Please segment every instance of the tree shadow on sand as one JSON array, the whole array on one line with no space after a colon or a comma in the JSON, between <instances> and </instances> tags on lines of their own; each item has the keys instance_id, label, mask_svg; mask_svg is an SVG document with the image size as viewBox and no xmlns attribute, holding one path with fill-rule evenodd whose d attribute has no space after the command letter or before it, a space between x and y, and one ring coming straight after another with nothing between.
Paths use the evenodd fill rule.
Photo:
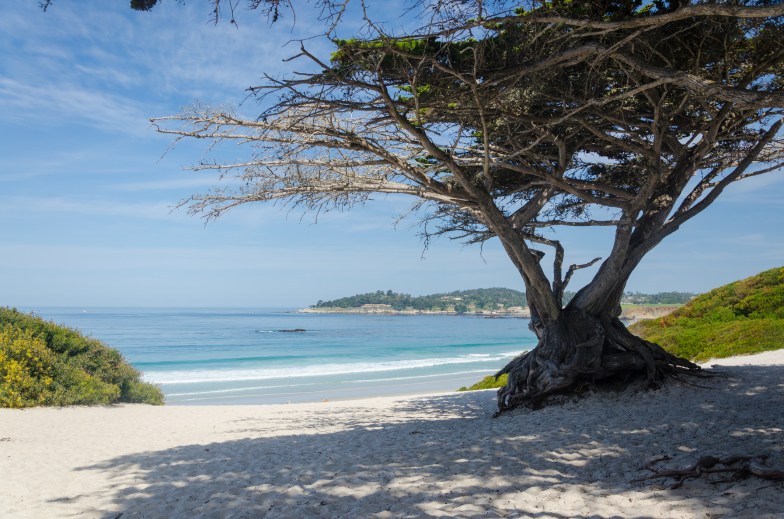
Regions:
<instances>
[{"instance_id":1,"label":"tree shadow on sand","mask_svg":"<svg viewBox=\"0 0 784 519\"><path fill-rule=\"evenodd\" d=\"M593 395L581 401L535 411L516 411L491 420L495 405L493 392L475 392L409 400L379 414L364 408L328 408L301 419L286 417L263 422L250 418L236 422L236 432L250 438L122 456L79 469L111 474L104 491L113 493L117 509L105 511L105 517L196 517L470 517L531 517L535 518L598 517L706 517L722 515L764 517L783 512L782 484L753 479L715 484L702 480L689 481L679 490L667 490L661 481L630 482L649 473L641 468L652 455L672 455L671 466L686 467L702 455L769 454L771 464L784 466L782 438L784 399L783 367L747 367L723 367L726 377L711 379L712 390L675 385L656 392ZM304 431L296 435L285 428Z\"/></svg>"}]
</instances>

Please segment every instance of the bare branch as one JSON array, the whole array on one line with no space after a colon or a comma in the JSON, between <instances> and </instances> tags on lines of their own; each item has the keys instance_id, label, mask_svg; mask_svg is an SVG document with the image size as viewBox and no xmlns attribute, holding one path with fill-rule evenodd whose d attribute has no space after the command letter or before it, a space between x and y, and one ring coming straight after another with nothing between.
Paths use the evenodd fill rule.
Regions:
<instances>
[{"instance_id":1,"label":"bare branch","mask_svg":"<svg viewBox=\"0 0 784 519\"><path fill-rule=\"evenodd\" d=\"M572 264L569 268L566 275L563 280L562 289L565 289L569 283L575 271L581 269L587 268L593 265L602 259L601 257L597 257L592 260L586 263L580 264Z\"/></svg>"}]
</instances>

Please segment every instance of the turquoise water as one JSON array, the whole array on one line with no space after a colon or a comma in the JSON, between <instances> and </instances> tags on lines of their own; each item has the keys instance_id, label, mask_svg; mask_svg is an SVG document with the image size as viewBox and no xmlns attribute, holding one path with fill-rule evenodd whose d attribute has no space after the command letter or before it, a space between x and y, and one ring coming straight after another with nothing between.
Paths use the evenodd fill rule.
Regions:
<instances>
[{"instance_id":1,"label":"turquoise water","mask_svg":"<svg viewBox=\"0 0 784 519\"><path fill-rule=\"evenodd\" d=\"M161 385L169 404L244 404L301 402L435 391L451 391L496 371L512 358L535 345L535 338L527 329L527 320L512 318L487 319L479 317L435 315L401 316L319 314L302 314L291 310L203 309L66 309L43 308L33 310L43 317L75 328L120 350L126 358L142 372L144 380Z\"/></svg>"}]
</instances>

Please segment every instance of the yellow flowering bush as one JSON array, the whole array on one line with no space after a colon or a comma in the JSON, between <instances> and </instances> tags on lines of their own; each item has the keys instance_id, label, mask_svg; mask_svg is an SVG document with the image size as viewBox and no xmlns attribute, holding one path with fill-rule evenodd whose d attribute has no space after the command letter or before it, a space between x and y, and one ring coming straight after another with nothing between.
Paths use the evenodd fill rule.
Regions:
<instances>
[{"instance_id":1,"label":"yellow flowering bush","mask_svg":"<svg viewBox=\"0 0 784 519\"><path fill-rule=\"evenodd\" d=\"M26 407L38 405L45 405L49 393L48 389L53 383L52 373L54 365L54 356L48 349L44 341L34 336L31 331L19 329L15 327L9 327L0 331L0 407Z\"/></svg>"},{"instance_id":2,"label":"yellow flowering bush","mask_svg":"<svg viewBox=\"0 0 784 519\"><path fill-rule=\"evenodd\" d=\"M141 381L139 372L124 360L121 354L98 340L83 336L79 332L12 309L0 307L0 407L27 407L41 405L63 406L79 404L84 405L107 404L117 402L130 402L160 405L165 401L159 387Z\"/></svg>"}]
</instances>

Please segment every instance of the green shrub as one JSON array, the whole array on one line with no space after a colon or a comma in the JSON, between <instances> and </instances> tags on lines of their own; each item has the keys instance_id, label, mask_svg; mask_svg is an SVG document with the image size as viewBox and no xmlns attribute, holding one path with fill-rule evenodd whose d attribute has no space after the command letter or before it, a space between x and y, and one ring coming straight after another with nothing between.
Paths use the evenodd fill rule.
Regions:
<instances>
[{"instance_id":1,"label":"green shrub","mask_svg":"<svg viewBox=\"0 0 784 519\"><path fill-rule=\"evenodd\" d=\"M730 322L717 322L707 321L702 324L677 322L664 328L656 323L639 323L633 327L633 331L647 340L658 344L675 355L697 361L705 361L711 359L750 354L784 348L784 319L740 319Z\"/></svg>"},{"instance_id":2,"label":"green shrub","mask_svg":"<svg viewBox=\"0 0 784 519\"><path fill-rule=\"evenodd\" d=\"M128 380L123 385L121 389L121 400L127 402L147 403L153 405L164 405L164 398L163 394L157 386L147 383L132 380Z\"/></svg>"},{"instance_id":3,"label":"green shrub","mask_svg":"<svg viewBox=\"0 0 784 519\"><path fill-rule=\"evenodd\" d=\"M667 350L676 355L698 361L704 361L709 359L756 353L784 348L784 267L778 267L761 273L755 276L720 287L697 297L683 307L662 318L637 322L630 328L633 332L650 341L659 344Z\"/></svg>"},{"instance_id":4,"label":"green shrub","mask_svg":"<svg viewBox=\"0 0 784 519\"><path fill-rule=\"evenodd\" d=\"M35 316L19 312L14 309L0 308L0 407L28 407L38 405L86 405L107 404L117 402L163 404L164 398L159 388L140 381L140 372L126 362L120 353L95 339L86 337L75 330L52 323Z\"/></svg>"}]
</instances>

